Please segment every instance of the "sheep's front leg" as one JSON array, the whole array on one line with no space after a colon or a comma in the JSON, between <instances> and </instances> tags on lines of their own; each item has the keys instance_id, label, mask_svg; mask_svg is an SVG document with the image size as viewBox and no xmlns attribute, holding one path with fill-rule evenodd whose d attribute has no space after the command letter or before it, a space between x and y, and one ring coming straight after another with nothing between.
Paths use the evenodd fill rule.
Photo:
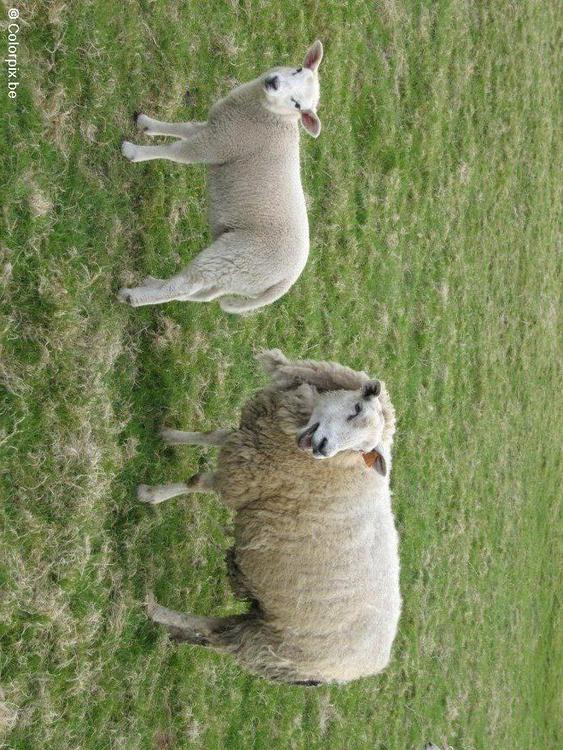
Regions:
<instances>
[{"instance_id":1,"label":"sheep's front leg","mask_svg":"<svg viewBox=\"0 0 563 750\"><path fill-rule=\"evenodd\" d=\"M140 131L149 136L169 136L183 139L187 139L206 127L207 122L196 122L170 123L154 119L140 113L135 113L135 124Z\"/></svg>"},{"instance_id":2,"label":"sheep's front leg","mask_svg":"<svg viewBox=\"0 0 563 750\"><path fill-rule=\"evenodd\" d=\"M138 486L137 491L138 500L147 504L156 505L176 496L193 493L214 491L215 487L215 475L212 473L198 473L185 482L150 486L142 484Z\"/></svg>"},{"instance_id":3,"label":"sheep's front leg","mask_svg":"<svg viewBox=\"0 0 563 750\"><path fill-rule=\"evenodd\" d=\"M165 159L179 163L189 164L194 163L205 163L212 164L222 161L212 134L209 127L205 124L200 128L196 129L192 134L182 136L183 139L170 144L154 146L140 146L127 141L122 142L122 153L129 161L136 162L157 159Z\"/></svg>"},{"instance_id":4,"label":"sheep's front leg","mask_svg":"<svg viewBox=\"0 0 563 750\"><path fill-rule=\"evenodd\" d=\"M222 446L228 437L233 431L229 429L223 429L206 432L192 432L163 428L160 434L165 443L169 445L177 445L184 444L189 445L212 446Z\"/></svg>"}]
</instances>

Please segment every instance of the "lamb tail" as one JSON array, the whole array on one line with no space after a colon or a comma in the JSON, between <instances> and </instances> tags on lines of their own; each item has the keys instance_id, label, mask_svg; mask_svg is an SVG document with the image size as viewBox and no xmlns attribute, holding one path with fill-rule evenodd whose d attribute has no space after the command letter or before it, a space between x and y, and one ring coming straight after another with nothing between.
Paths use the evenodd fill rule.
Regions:
<instances>
[{"instance_id":1,"label":"lamb tail","mask_svg":"<svg viewBox=\"0 0 563 750\"><path fill-rule=\"evenodd\" d=\"M272 303L284 295L290 289L294 282L288 279L285 279L265 290L261 295L251 298L228 296L223 297L219 302L221 308L226 312L235 314L239 314L251 311Z\"/></svg>"}]
</instances>

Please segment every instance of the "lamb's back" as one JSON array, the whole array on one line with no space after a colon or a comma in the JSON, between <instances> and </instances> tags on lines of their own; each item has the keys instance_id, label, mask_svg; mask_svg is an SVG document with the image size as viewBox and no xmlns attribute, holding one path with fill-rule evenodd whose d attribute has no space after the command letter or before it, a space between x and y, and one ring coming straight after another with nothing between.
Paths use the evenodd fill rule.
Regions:
<instances>
[{"instance_id":1,"label":"lamb's back","mask_svg":"<svg viewBox=\"0 0 563 750\"><path fill-rule=\"evenodd\" d=\"M300 175L299 132L296 122L277 120L249 97L233 95L222 101L212 109L208 125L223 145L224 158L220 164L210 166L208 179L210 216L212 226L224 227L228 230L242 229L271 230L295 243L308 243L308 227L306 207Z\"/></svg>"}]
</instances>

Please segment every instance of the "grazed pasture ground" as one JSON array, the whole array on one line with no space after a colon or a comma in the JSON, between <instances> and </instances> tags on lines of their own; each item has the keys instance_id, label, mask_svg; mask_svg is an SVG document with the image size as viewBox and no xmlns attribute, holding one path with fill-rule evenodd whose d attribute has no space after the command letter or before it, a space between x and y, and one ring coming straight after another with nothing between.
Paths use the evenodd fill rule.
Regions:
<instances>
[{"instance_id":1,"label":"grazed pasture ground","mask_svg":"<svg viewBox=\"0 0 563 750\"><path fill-rule=\"evenodd\" d=\"M53 1L20 3L20 86L15 104L2 93L1 373L4 385L0 466L4 499L0 511L0 729L5 747L15 750L230 748L417 750L425 741L448 742L458 750L556 749L561 644L556 610L562 384L558 343L561 144L558 80L561 21L556 0L324 2ZM392 664L381 677L342 687L307 689L271 685L242 673L230 659L171 645L144 618L141 602L148 588L170 607L203 613L227 614L237 607L227 587L223 554L229 543L229 516L214 497L203 495L151 509L135 503L135 484L186 477L214 460L197 449L172 452L155 435L160 423L203 429L235 423L241 401L263 382L251 359L256 347L281 345L291 355L334 358L386 379L400 417L393 482L395 507L401 534L404 611ZM121 137L133 137L131 114L136 107L163 119L203 119L210 101L277 62L295 63L317 35L325 42L321 139L303 139L304 182L310 199L312 253L303 277L282 301L250 318L225 317L215 305L176 304L134 311L115 304L116 288L151 274L168 276L206 244L204 171L166 163L128 164L118 154Z\"/></svg>"}]
</instances>

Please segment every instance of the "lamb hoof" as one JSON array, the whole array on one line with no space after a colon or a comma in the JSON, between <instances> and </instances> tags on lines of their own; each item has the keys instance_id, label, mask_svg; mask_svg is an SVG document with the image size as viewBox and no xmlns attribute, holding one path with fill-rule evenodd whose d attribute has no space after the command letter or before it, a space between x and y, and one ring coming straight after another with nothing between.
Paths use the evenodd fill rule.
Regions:
<instances>
[{"instance_id":1,"label":"lamb hoof","mask_svg":"<svg viewBox=\"0 0 563 750\"><path fill-rule=\"evenodd\" d=\"M132 305L132 299L131 290L127 288L123 288L118 291L117 298L120 303Z\"/></svg>"},{"instance_id":2,"label":"lamb hoof","mask_svg":"<svg viewBox=\"0 0 563 750\"><path fill-rule=\"evenodd\" d=\"M135 115L135 124L138 130L144 133L149 133L150 125L150 119L145 115L141 113L137 112Z\"/></svg>"},{"instance_id":3,"label":"lamb hoof","mask_svg":"<svg viewBox=\"0 0 563 750\"><path fill-rule=\"evenodd\" d=\"M134 307L144 306L142 305L151 303L147 301L147 295L142 295L142 287L133 289L124 288L119 290L118 295L118 301Z\"/></svg>"},{"instance_id":4,"label":"lamb hoof","mask_svg":"<svg viewBox=\"0 0 563 750\"><path fill-rule=\"evenodd\" d=\"M135 161L137 153L137 147L132 143L127 141L123 141L121 148L122 155L131 162Z\"/></svg>"},{"instance_id":5,"label":"lamb hoof","mask_svg":"<svg viewBox=\"0 0 563 750\"><path fill-rule=\"evenodd\" d=\"M155 504L156 501L154 491L152 487L144 484L140 484L137 488L137 499L141 502L149 504Z\"/></svg>"}]
</instances>

